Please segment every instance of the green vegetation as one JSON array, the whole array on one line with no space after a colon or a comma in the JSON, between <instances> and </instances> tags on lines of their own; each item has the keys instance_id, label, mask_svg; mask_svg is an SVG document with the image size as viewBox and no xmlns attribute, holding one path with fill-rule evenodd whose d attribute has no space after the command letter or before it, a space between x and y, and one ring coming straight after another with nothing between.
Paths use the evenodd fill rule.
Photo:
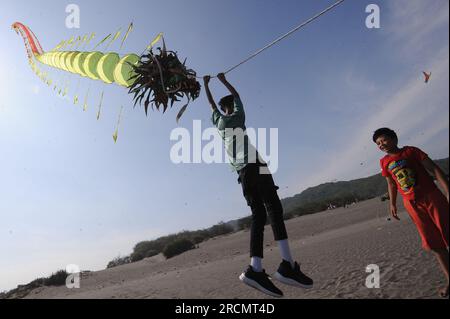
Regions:
<instances>
[{"instance_id":1,"label":"green vegetation","mask_svg":"<svg viewBox=\"0 0 450 319\"><path fill-rule=\"evenodd\" d=\"M130 256L124 257L119 257L121 256L117 257L113 260L108 263L107 267L108 269L111 268L119 266L130 263L131 261L131 260Z\"/></svg>"},{"instance_id":2,"label":"green vegetation","mask_svg":"<svg viewBox=\"0 0 450 319\"><path fill-rule=\"evenodd\" d=\"M168 244L163 250L163 255L168 259L174 257L183 253L187 251L191 250L195 248L195 246L193 242L187 239L180 239Z\"/></svg>"},{"instance_id":3,"label":"green vegetation","mask_svg":"<svg viewBox=\"0 0 450 319\"><path fill-rule=\"evenodd\" d=\"M62 286L66 284L66 278L70 275L64 270L60 270L53 274L49 277L45 279L44 280L44 286Z\"/></svg>"},{"instance_id":4,"label":"green vegetation","mask_svg":"<svg viewBox=\"0 0 450 319\"><path fill-rule=\"evenodd\" d=\"M152 241L144 241L139 243L134 247L133 252L129 257L119 258L119 257L109 263L107 268L109 268L125 264L131 262L136 262L146 258L152 257L162 253L166 255L164 252L171 244L176 243L180 246L180 243L190 241L194 246L209 239L234 232L236 230L230 225L222 222L208 229L193 231L183 231L183 232L162 237ZM170 258L174 256L169 252L170 257L165 258Z\"/></svg>"},{"instance_id":5,"label":"green vegetation","mask_svg":"<svg viewBox=\"0 0 450 319\"><path fill-rule=\"evenodd\" d=\"M0 293L0 299L8 299L12 298L17 299L24 298L34 289L45 286L64 286L66 283L66 278L70 275L64 270L60 270L46 278L38 278L26 285L18 286L17 288L7 292Z\"/></svg>"}]
</instances>

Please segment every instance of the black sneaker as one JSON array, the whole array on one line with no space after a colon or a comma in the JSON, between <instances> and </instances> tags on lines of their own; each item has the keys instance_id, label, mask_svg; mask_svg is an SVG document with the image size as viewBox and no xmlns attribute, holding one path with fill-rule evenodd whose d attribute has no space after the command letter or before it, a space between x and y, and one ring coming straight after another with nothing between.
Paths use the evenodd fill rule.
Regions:
<instances>
[{"instance_id":1,"label":"black sneaker","mask_svg":"<svg viewBox=\"0 0 450 319\"><path fill-rule=\"evenodd\" d=\"M313 287L313 280L301 272L299 264L295 261L295 266L293 269L290 262L283 260L279 267L278 271L274 274L274 278L283 283L289 285L309 289Z\"/></svg>"},{"instance_id":2,"label":"black sneaker","mask_svg":"<svg viewBox=\"0 0 450 319\"><path fill-rule=\"evenodd\" d=\"M268 295L279 298L283 296L283 292L274 285L267 275L264 270L261 272L255 272L250 265L246 272L242 273L239 278L241 281L249 286L258 290Z\"/></svg>"}]
</instances>

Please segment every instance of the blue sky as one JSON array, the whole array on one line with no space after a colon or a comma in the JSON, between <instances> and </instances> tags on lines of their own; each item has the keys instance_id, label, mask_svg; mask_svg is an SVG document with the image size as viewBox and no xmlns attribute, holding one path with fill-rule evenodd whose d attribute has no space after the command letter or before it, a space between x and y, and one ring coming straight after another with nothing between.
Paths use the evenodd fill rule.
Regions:
<instances>
[{"instance_id":1,"label":"blue sky","mask_svg":"<svg viewBox=\"0 0 450 319\"><path fill-rule=\"evenodd\" d=\"M70 37L96 32L98 39L134 21L135 28L121 53L140 53L159 32L164 32L168 47L178 52L199 75L216 74L236 64L258 49L332 3L328 0L246 1L130 1L123 5L104 1L44 1L2 1L0 9L0 201L0 291L10 289L73 263L90 270L103 269L115 256L129 254L136 242L179 231L204 228L220 222L247 216L249 212L235 178L226 164L197 164L175 165L170 160L170 132L177 127L175 117L180 106L163 114L152 111L147 119L142 109L134 109L125 89L85 80L80 81L80 91L92 90L88 111L84 112L42 84L28 67L22 39L9 28L14 21L22 22L32 29L46 51ZM365 177L379 172L378 160L381 155L371 141L371 132L384 125L398 130L402 145L413 145L423 148L433 158L447 157L449 153L449 92L448 0L348 1L337 9L230 74L228 78L241 94L247 113L247 126L257 128L279 128L279 168L275 176L282 197L291 196L309 187L325 182ZM203 93L189 108L180 125L192 131L193 120L201 120L203 128L210 127L210 112L206 97ZM74 2L81 8L81 30L65 28L66 6ZM381 29L365 28L366 5L377 3L381 10ZM112 139L121 105L125 107L117 145ZM105 93L103 116L97 122L96 107L102 89ZM216 100L228 92L214 80L211 85ZM422 71L433 71L431 83L424 85ZM119 41L110 50L119 51Z\"/></svg>"}]
</instances>

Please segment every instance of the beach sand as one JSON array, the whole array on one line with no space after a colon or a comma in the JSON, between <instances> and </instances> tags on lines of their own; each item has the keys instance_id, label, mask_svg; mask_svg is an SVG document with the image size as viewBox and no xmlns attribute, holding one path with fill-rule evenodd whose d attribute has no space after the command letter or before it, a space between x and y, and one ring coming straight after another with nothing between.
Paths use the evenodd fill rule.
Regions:
<instances>
[{"instance_id":1,"label":"beach sand","mask_svg":"<svg viewBox=\"0 0 450 319\"><path fill-rule=\"evenodd\" d=\"M301 217L286 221L293 255L301 264L302 270L314 279L315 287L309 291L276 283L288 299L349 298L438 298L437 289L445 284L445 279L432 255L422 250L419 236L409 217L402 207L399 212L401 221L388 220L388 202L382 202L377 198L347 207ZM135 298L176 299L259 299L271 298L241 283L238 278L249 262L249 231L242 231L237 233L209 240L200 244L199 248L168 260L160 255L135 263L83 275L80 289L69 290L65 287L48 287L35 289L26 298L125 299ZM264 267L269 274L275 272L281 259L269 225L266 229ZM368 289L365 285L367 276L366 265L378 264L381 275L379 289Z\"/></svg>"}]
</instances>

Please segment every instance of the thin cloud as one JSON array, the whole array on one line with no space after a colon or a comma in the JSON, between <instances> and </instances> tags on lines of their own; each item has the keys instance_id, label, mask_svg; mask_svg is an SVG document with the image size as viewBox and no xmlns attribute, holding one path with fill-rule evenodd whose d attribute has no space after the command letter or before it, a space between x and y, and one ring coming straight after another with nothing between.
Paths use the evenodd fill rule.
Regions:
<instances>
[{"instance_id":1,"label":"thin cloud","mask_svg":"<svg viewBox=\"0 0 450 319\"><path fill-rule=\"evenodd\" d=\"M448 29L449 19L449 4L448 0L423 1L424 0L397 0L393 1L389 1L387 7L390 13L387 19L389 27L387 31L389 32L389 40L394 43L401 42L402 46L397 53L405 58L406 57L413 56L417 54L426 52L429 48L430 42L434 34L442 28Z\"/></svg>"}]
</instances>

